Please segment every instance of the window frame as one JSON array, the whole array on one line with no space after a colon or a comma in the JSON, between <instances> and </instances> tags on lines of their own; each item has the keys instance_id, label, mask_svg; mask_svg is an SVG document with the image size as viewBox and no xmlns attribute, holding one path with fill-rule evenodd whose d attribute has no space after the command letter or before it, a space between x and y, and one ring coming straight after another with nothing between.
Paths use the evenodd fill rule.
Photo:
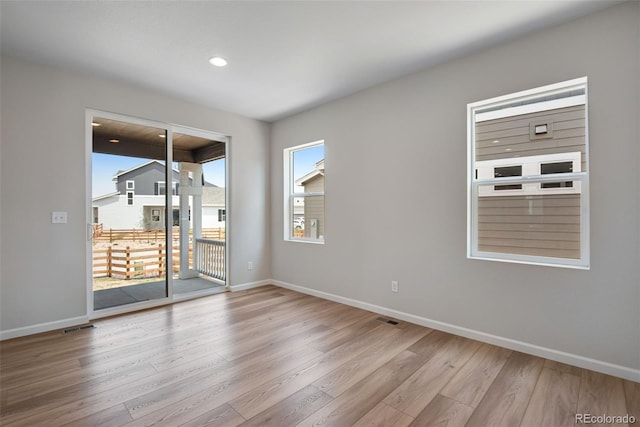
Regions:
<instances>
[{"instance_id":1,"label":"window frame","mask_svg":"<svg viewBox=\"0 0 640 427\"><path fill-rule=\"evenodd\" d=\"M579 78L467 104L467 259L473 259L579 269L589 270L590 266L589 173L588 90L587 77ZM576 161L569 156L576 153L569 152L553 155L543 155L534 157L549 157L549 161L538 161L538 175L525 174L523 165L523 176L491 178L478 177L476 169L481 162L476 162L476 118L478 113L500 117L508 117L532 112L584 104L585 114L585 160L586 170L582 171L578 160L578 168L571 173L541 174L541 163L557 163L565 161ZM518 193L522 194L523 190L509 190L495 191L495 185L514 185L521 184L523 188L537 188L532 194L538 195L566 193L580 194L580 259L479 251L478 206L482 187L493 189L493 196L502 195L506 196ZM579 104L571 104L576 101L570 96L556 100L553 108L541 108L543 100L527 103L544 97L567 93L574 90L584 90L584 102ZM567 182L574 181L573 187L543 188L544 183ZM518 157L514 157L500 161L492 161L499 164L519 165ZM510 105L502 110L493 108ZM512 106L520 101L524 105Z\"/></svg>"},{"instance_id":2,"label":"window frame","mask_svg":"<svg viewBox=\"0 0 640 427\"><path fill-rule=\"evenodd\" d=\"M134 198L135 196L134 191L127 191L126 193L127 205L129 206L133 206L134 204Z\"/></svg>"},{"instance_id":3,"label":"window frame","mask_svg":"<svg viewBox=\"0 0 640 427\"><path fill-rule=\"evenodd\" d=\"M133 180L126 180L126 190L135 190L135 181Z\"/></svg>"},{"instance_id":4,"label":"window frame","mask_svg":"<svg viewBox=\"0 0 640 427\"><path fill-rule=\"evenodd\" d=\"M321 192L295 192L295 186L293 157L296 152L311 148L318 146L325 146L325 140L318 140L311 142L283 149L283 158L284 206L284 241L299 242L323 245L325 243L326 225L325 226L325 234L318 238L300 237L294 236L293 231L294 220L293 215L295 199L308 197L319 196L325 197L326 188ZM326 205L323 205L324 218L326 218Z\"/></svg>"}]
</instances>

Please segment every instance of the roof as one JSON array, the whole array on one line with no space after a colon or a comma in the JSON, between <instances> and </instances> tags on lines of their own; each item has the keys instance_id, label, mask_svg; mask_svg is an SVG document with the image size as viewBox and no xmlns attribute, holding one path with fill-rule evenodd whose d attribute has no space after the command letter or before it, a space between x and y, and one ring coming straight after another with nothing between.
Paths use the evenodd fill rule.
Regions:
<instances>
[{"instance_id":1,"label":"roof","mask_svg":"<svg viewBox=\"0 0 640 427\"><path fill-rule=\"evenodd\" d=\"M225 187L203 187L202 200L202 205L217 206L225 206Z\"/></svg>"},{"instance_id":2,"label":"roof","mask_svg":"<svg viewBox=\"0 0 640 427\"><path fill-rule=\"evenodd\" d=\"M116 173L113 177L113 178L117 178L120 176L145 167L151 164L156 163L163 167L164 167L164 164L157 160L151 160L149 161L144 163L123 171L121 170ZM179 173L178 169L173 168L173 172Z\"/></svg>"},{"instance_id":3,"label":"roof","mask_svg":"<svg viewBox=\"0 0 640 427\"><path fill-rule=\"evenodd\" d=\"M315 163L315 170L303 176L295 181L295 185L300 186L304 186L305 184L319 176L324 176L324 159L323 159Z\"/></svg>"},{"instance_id":4,"label":"roof","mask_svg":"<svg viewBox=\"0 0 640 427\"><path fill-rule=\"evenodd\" d=\"M303 186L312 180L319 176L324 176L324 170L315 170L311 172L295 181L295 185L299 186Z\"/></svg>"},{"instance_id":5,"label":"roof","mask_svg":"<svg viewBox=\"0 0 640 427\"><path fill-rule=\"evenodd\" d=\"M96 201L109 198L112 197L121 195L120 194L118 191L110 193L104 195L98 196L92 199L92 201Z\"/></svg>"}]
</instances>

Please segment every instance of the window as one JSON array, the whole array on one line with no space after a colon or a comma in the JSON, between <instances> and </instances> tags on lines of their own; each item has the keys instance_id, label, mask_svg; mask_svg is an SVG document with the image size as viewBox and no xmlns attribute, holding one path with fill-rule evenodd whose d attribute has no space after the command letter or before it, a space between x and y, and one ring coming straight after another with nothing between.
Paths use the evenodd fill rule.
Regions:
<instances>
[{"instance_id":1,"label":"window","mask_svg":"<svg viewBox=\"0 0 640 427\"><path fill-rule=\"evenodd\" d=\"M165 195L166 193L166 183L163 181L159 181L155 183L155 195ZM172 195L178 195L179 182L173 182L172 185Z\"/></svg>"},{"instance_id":2,"label":"window","mask_svg":"<svg viewBox=\"0 0 640 427\"><path fill-rule=\"evenodd\" d=\"M159 222L160 220L160 209L152 209L151 212L151 221L154 222Z\"/></svg>"},{"instance_id":3,"label":"window","mask_svg":"<svg viewBox=\"0 0 640 427\"><path fill-rule=\"evenodd\" d=\"M226 221L226 209L218 209L218 220L219 222L223 222Z\"/></svg>"},{"instance_id":4,"label":"window","mask_svg":"<svg viewBox=\"0 0 640 427\"><path fill-rule=\"evenodd\" d=\"M135 188L135 181L131 180L127 180L126 183L126 190L134 190Z\"/></svg>"},{"instance_id":5,"label":"window","mask_svg":"<svg viewBox=\"0 0 640 427\"><path fill-rule=\"evenodd\" d=\"M301 145L284 150L284 164L285 204L284 208L285 240L314 242L323 244L325 233L325 211L324 207L325 199L325 176L324 141L317 141L312 143Z\"/></svg>"},{"instance_id":6,"label":"window","mask_svg":"<svg viewBox=\"0 0 640 427\"><path fill-rule=\"evenodd\" d=\"M127 191L126 195L127 197L127 205L133 205L134 203L134 192L132 191Z\"/></svg>"},{"instance_id":7,"label":"window","mask_svg":"<svg viewBox=\"0 0 640 427\"><path fill-rule=\"evenodd\" d=\"M470 258L589 269L588 150L587 113L587 78L573 80L470 104L468 108L469 185L468 190L468 254Z\"/></svg>"}]
</instances>

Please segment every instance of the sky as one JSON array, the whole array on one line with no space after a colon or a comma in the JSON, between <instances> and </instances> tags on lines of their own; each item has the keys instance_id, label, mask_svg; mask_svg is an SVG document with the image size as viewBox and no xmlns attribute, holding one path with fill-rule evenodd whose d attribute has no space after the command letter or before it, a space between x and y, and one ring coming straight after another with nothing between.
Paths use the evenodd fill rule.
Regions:
<instances>
[{"instance_id":1,"label":"sky","mask_svg":"<svg viewBox=\"0 0 640 427\"><path fill-rule=\"evenodd\" d=\"M115 192L116 191L115 184L112 180L113 176L119 171L127 170L145 163L150 159L94 153L92 155L92 197L96 197ZM220 160L209 162L203 164L203 172L206 181L221 187L225 187L225 158ZM173 165L177 169L177 162Z\"/></svg>"},{"instance_id":2,"label":"sky","mask_svg":"<svg viewBox=\"0 0 640 427\"><path fill-rule=\"evenodd\" d=\"M296 180L314 170L315 170L315 164L324 158L324 145L320 145L300 150L294 152L294 180Z\"/></svg>"}]
</instances>

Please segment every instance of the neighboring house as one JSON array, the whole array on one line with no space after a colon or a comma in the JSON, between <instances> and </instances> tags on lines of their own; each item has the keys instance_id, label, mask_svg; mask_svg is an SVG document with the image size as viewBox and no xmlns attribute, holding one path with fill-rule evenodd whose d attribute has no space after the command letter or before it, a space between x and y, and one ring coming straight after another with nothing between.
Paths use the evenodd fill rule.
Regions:
<instances>
[{"instance_id":1,"label":"neighboring house","mask_svg":"<svg viewBox=\"0 0 640 427\"><path fill-rule=\"evenodd\" d=\"M324 236L324 195L320 196L312 196L294 199L294 227L300 224L304 231L304 237L316 238L320 238ZM314 170L295 181L295 185L304 187L304 193L324 193L325 178L324 159L317 162Z\"/></svg>"},{"instance_id":2,"label":"neighboring house","mask_svg":"<svg viewBox=\"0 0 640 427\"><path fill-rule=\"evenodd\" d=\"M164 227L166 215L165 204L165 196L168 188L165 181L164 164L155 159L125 171L119 171L113 178L116 188L115 192L96 197L92 200L93 214L93 222L97 224L101 223L105 229L127 229L138 228L151 229ZM203 216L202 223L204 228L219 228L225 226L226 213L225 204L225 189L206 182L203 188ZM171 218L173 225L178 225L179 217L179 186L180 174L178 170L172 169L173 179L171 189L173 210Z\"/></svg>"}]
</instances>

